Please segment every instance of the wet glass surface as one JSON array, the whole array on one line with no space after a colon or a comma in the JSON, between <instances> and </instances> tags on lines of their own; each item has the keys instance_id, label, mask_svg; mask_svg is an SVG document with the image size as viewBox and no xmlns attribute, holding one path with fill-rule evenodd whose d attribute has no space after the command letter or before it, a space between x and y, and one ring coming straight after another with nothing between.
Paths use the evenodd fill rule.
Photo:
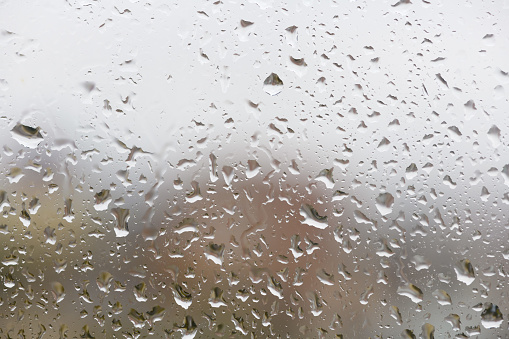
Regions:
<instances>
[{"instance_id":1,"label":"wet glass surface","mask_svg":"<svg viewBox=\"0 0 509 339\"><path fill-rule=\"evenodd\" d=\"M509 103L506 89L509 85L509 3L505 1L279 1L273 0L223 1L0 1L0 321L0 338L145 338L435 338L508 338L509 211Z\"/></svg>"}]
</instances>

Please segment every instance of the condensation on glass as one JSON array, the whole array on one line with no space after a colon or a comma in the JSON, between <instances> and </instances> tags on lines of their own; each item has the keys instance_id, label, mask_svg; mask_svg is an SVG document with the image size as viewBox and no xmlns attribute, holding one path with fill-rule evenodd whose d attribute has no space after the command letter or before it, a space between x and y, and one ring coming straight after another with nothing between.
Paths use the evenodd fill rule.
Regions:
<instances>
[{"instance_id":1,"label":"condensation on glass","mask_svg":"<svg viewBox=\"0 0 509 339\"><path fill-rule=\"evenodd\" d=\"M442 0L344 1L309 0L127 1L4 1L0 1L0 338L143 338L149 336L157 338L509 338L509 101L509 1Z\"/></svg>"}]
</instances>

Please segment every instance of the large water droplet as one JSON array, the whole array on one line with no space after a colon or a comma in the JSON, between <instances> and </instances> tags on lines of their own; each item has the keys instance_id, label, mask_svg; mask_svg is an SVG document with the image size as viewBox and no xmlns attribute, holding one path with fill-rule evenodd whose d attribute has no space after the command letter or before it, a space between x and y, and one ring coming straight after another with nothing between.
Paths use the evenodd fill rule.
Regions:
<instances>
[{"instance_id":1,"label":"large water droplet","mask_svg":"<svg viewBox=\"0 0 509 339\"><path fill-rule=\"evenodd\" d=\"M432 325L428 323L425 323L422 327L422 334L421 338L426 339L434 339L435 337L434 338L435 327Z\"/></svg>"},{"instance_id":2,"label":"large water droplet","mask_svg":"<svg viewBox=\"0 0 509 339\"><path fill-rule=\"evenodd\" d=\"M103 211L107 209L109 204L110 203L112 199L110 194L110 190L104 189L94 195L95 200L94 209L97 211Z\"/></svg>"},{"instance_id":3,"label":"large water droplet","mask_svg":"<svg viewBox=\"0 0 509 339\"><path fill-rule=\"evenodd\" d=\"M33 148L37 147L37 146L44 139L40 131L40 128L38 127L35 128L18 123L11 131L12 137L22 145L26 147Z\"/></svg>"},{"instance_id":4,"label":"large water droplet","mask_svg":"<svg viewBox=\"0 0 509 339\"><path fill-rule=\"evenodd\" d=\"M434 291L432 295L436 298L438 303L441 305L451 305L452 303L450 295L446 292L447 291L437 289L437 290Z\"/></svg>"},{"instance_id":5,"label":"large water droplet","mask_svg":"<svg viewBox=\"0 0 509 339\"><path fill-rule=\"evenodd\" d=\"M117 237L125 237L129 234L128 225L129 213L129 209L117 208L113 208L112 210L112 214L113 214L116 220L116 225L114 226L114 230Z\"/></svg>"},{"instance_id":6,"label":"large water droplet","mask_svg":"<svg viewBox=\"0 0 509 339\"><path fill-rule=\"evenodd\" d=\"M101 290L103 292L108 293L113 277L109 272L105 271L104 271L100 273L98 278L97 279L97 283L99 290Z\"/></svg>"},{"instance_id":7,"label":"large water droplet","mask_svg":"<svg viewBox=\"0 0 509 339\"><path fill-rule=\"evenodd\" d=\"M328 225L327 220L327 216L323 216L319 215L315 208L308 204L306 204L301 207L300 213L305 219L302 223L321 229L325 229Z\"/></svg>"},{"instance_id":8,"label":"large water droplet","mask_svg":"<svg viewBox=\"0 0 509 339\"><path fill-rule=\"evenodd\" d=\"M421 290L416 286L412 284L408 284L407 286L402 286L398 287L397 292L400 295L405 296L409 298L415 303L417 303L422 302L423 298L423 294Z\"/></svg>"},{"instance_id":9,"label":"large water droplet","mask_svg":"<svg viewBox=\"0 0 509 339\"><path fill-rule=\"evenodd\" d=\"M283 89L283 82L276 73L272 73L264 80L263 90L270 95L274 96L275 95L279 94Z\"/></svg>"},{"instance_id":10,"label":"large water droplet","mask_svg":"<svg viewBox=\"0 0 509 339\"><path fill-rule=\"evenodd\" d=\"M174 284L173 294L174 294L175 301L177 304L185 309L187 309L191 306L192 302L192 295L188 292L184 290L182 286L178 284Z\"/></svg>"},{"instance_id":11,"label":"large water droplet","mask_svg":"<svg viewBox=\"0 0 509 339\"><path fill-rule=\"evenodd\" d=\"M492 328L499 328L501 325L503 321L503 316L498 306L491 303L487 303L485 304L485 308L483 311L481 315L481 323L483 327L487 329Z\"/></svg>"},{"instance_id":12,"label":"large water droplet","mask_svg":"<svg viewBox=\"0 0 509 339\"><path fill-rule=\"evenodd\" d=\"M62 284L58 282L53 282L52 285L52 292L55 299L57 303L58 303L64 299L65 295L65 293L64 288Z\"/></svg>"},{"instance_id":13,"label":"large water droplet","mask_svg":"<svg viewBox=\"0 0 509 339\"><path fill-rule=\"evenodd\" d=\"M206 258L214 262L214 263L218 265L222 265L223 261L223 257L225 246L224 244L220 244L220 245L212 243L211 243L207 246L205 254Z\"/></svg>"},{"instance_id":14,"label":"large water droplet","mask_svg":"<svg viewBox=\"0 0 509 339\"><path fill-rule=\"evenodd\" d=\"M376 199L376 206L379 211L382 215L386 215L391 213L394 202L394 197L389 193L381 193Z\"/></svg>"},{"instance_id":15,"label":"large water droplet","mask_svg":"<svg viewBox=\"0 0 509 339\"><path fill-rule=\"evenodd\" d=\"M470 285L475 279L475 274L474 269L471 263L468 259L467 259L459 261L456 266L454 268L457 275L457 279L462 282L468 285Z\"/></svg>"}]
</instances>

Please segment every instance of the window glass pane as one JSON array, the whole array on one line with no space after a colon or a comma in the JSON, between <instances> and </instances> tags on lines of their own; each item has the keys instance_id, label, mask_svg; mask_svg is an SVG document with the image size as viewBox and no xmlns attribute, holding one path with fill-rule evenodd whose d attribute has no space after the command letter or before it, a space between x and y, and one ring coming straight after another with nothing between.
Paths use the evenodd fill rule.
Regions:
<instances>
[{"instance_id":1,"label":"window glass pane","mask_svg":"<svg viewBox=\"0 0 509 339\"><path fill-rule=\"evenodd\" d=\"M366 1L301 0L135 1L14 1L0 0L0 259L0 338L144 338L238 338L507 338L509 334L508 268L509 142L508 94L509 78L509 2L420 0Z\"/></svg>"}]
</instances>

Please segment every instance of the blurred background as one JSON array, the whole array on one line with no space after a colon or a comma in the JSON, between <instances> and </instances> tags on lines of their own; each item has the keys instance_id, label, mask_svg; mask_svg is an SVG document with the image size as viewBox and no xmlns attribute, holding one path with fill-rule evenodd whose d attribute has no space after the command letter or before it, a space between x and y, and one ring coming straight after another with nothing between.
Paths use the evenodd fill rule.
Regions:
<instances>
[{"instance_id":1,"label":"blurred background","mask_svg":"<svg viewBox=\"0 0 509 339\"><path fill-rule=\"evenodd\" d=\"M508 96L505 89L509 84L509 3L505 1L264 1L5 1L0 1L0 203L0 338L138 338L142 337L193 338L509 338L508 266L509 142Z\"/></svg>"}]
</instances>

